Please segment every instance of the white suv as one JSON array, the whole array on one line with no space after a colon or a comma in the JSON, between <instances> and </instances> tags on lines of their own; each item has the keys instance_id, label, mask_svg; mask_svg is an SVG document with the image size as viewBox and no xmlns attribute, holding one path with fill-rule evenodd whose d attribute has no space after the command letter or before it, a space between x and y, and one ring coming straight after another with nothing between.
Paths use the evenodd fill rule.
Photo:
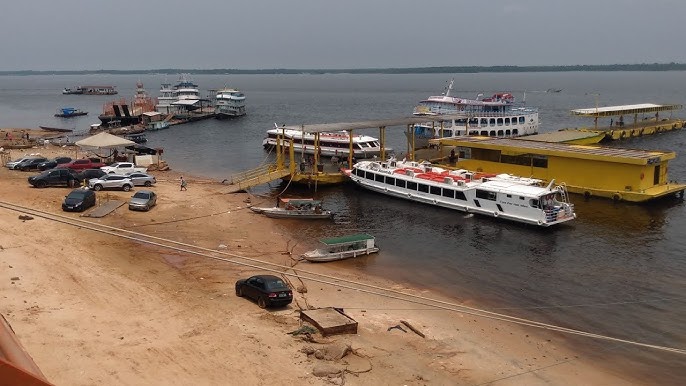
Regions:
<instances>
[{"instance_id":1,"label":"white suv","mask_svg":"<svg viewBox=\"0 0 686 386\"><path fill-rule=\"evenodd\" d=\"M130 191L133 187L133 182L129 177L121 175L109 174L101 177L89 180L88 184L90 189L94 190L99 191L103 189L120 189L124 191Z\"/></svg>"}]
</instances>

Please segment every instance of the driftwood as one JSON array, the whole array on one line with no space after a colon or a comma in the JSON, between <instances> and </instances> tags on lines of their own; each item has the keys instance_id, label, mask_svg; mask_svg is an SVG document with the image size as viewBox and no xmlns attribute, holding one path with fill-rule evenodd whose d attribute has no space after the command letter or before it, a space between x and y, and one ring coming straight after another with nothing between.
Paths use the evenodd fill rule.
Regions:
<instances>
[{"instance_id":1,"label":"driftwood","mask_svg":"<svg viewBox=\"0 0 686 386\"><path fill-rule=\"evenodd\" d=\"M403 320L399 321L406 326L415 333L423 338L425 338L425 335L414 327L408 322Z\"/></svg>"}]
</instances>

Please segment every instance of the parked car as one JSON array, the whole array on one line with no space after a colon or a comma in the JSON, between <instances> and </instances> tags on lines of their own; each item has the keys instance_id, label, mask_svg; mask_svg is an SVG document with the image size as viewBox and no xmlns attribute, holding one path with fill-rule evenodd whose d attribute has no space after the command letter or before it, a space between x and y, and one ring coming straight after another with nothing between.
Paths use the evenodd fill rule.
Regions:
<instances>
[{"instance_id":1,"label":"parked car","mask_svg":"<svg viewBox=\"0 0 686 386\"><path fill-rule=\"evenodd\" d=\"M15 160L7 162L5 166L10 170L14 170L16 166L22 162L32 159L37 158L41 158L43 157L33 155L35 156L25 156Z\"/></svg>"},{"instance_id":2,"label":"parked car","mask_svg":"<svg viewBox=\"0 0 686 386\"><path fill-rule=\"evenodd\" d=\"M73 170L96 169L106 165L104 163L91 160L92 159L77 159L65 164L61 164L59 168L68 168Z\"/></svg>"},{"instance_id":3,"label":"parked car","mask_svg":"<svg viewBox=\"0 0 686 386\"><path fill-rule=\"evenodd\" d=\"M293 293L289 286L279 277L271 275L258 275L245 279L238 280L235 285L236 296L245 297L255 300L260 308L265 308L271 306L284 306L291 303L293 299Z\"/></svg>"},{"instance_id":4,"label":"parked car","mask_svg":"<svg viewBox=\"0 0 686 386\"><path fill-rule=\"evenodd\" d=\"M90 179L88 183L89 188L98 191L104 189L120 189L124 191L130 191L133 187L133 182L127 176L111 174L107 174L98 178Z\"/></svg>"},{"instance_id":5,"label":"parked car","mask_svg":"<svg viewBox=\"0 0 686 386\"><path fill-rule=\"evenodd\" d=\"M147 211L151 208L156 205L157 196L155 192L148 190L140 190L133 195L129 202L129 210L140 210Z\"/></svg>"},{"instance_id":6,"label":"parked car","mask_svg":"<svg viewBox=\"0 0 686 386\"><path fill-rule=\"evenodd\" d=\"M95 192L87 189L79 188L71 191L65 198L62 204L63 211L76 211L80 212L85 210L96 205L96 197Z\"/></svg>"},{"instance_id":7,"label":"parked car","mask_svg":"<svg viewBox=\"0 0 686 386\"><path fill-rule=\"evenodd\" d=\"M130 173L126 174L133 182L134 186L144 186L149 187L156 183L156 179L154 176L144 173L139 172Z\"/></svg>"},{"instance_id":8,"label":"parked car","mask_svg":"<svg viewBox=\"0 0 686 386\"><path fill-rule=\"evenodd\" d=\"M72 161L72 157L57 157L55 158L38 164L38 170L48 170L56 167L59 165L68 163Z\"/></svg>"},{"instance_id":9,"label":"parked car","mask_svg":"<svg viewBox=\"0 0 686 386\"><path fill-rule=\"evenodd\" d=\"M14 166L14 169L23 171L36 170L38 169L38 165L48 160L48 159L44 157L41 157L37 158L29 158L22 161Z\"/></svg>"},{"instance_id":10,"label":"parked car","mask_svg":"<svg viewBox=\"0 0 686 386\"><path fill-rule=\"evenodd\" d=\"M86 169L78 172L77 174L81 179L87 183L90 179L94 179L99 178L105 175L106 173L100 169Z\"/></svg>"},{"instance_id":11,"label":"parked car","mask_svg":"<svg viewBox=\"0 0 686 386\"><path fill-rule=\"evenodd\" d=\"M109 174L119 174L123 175L124 174L137 172L144 173L147 171L147 167L136 167L134 163L130 162L117 162L110 165L101 167L102 170Z\"/></svg>"},{"instance_id":12,"label":"parked car","mask_svg":"<svg viewBox=\"0 0 686 386\"><path fill-rule=\"evenodd\" d=\"M73 187L77 186L81 183L81 179L71 170L67 169L52 169L50 170L46 170L39 174L28 178L28 182L36 188L43 188L49 186L64 186Z\"/></svg>"}]
</instances>

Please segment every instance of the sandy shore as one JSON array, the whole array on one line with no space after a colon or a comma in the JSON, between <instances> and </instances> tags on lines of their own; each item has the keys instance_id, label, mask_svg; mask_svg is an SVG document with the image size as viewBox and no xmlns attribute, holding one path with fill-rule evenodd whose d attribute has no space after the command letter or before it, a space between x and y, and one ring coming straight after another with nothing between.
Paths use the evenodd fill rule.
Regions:
<instances>
[{"instance_id":1,"label":"sandy shore","mask_svg":"<svg viewBox=\"0 0 686 386\"><path fill-rule=\"evenodd\" d=\"M564 345L566 337L492 320L427 307L329 284L288 277L296 290L294 303L285 309L263 310L234 294L234 281L264 271L115 237L36 217L26 222L19 219L20 212L0 209L0 259L0 309L47 378L56 385L141 384L259 385L326 384L369 385L432 385L481 384L493 382L500 385L636 384L641 382L605 370L593 362L598 358L578 357ZM246 211L246 201L258 202L247 194L224 194L222 184L185 175L189 191L179 191L178 171L154 172L159 182L154 188L160 198L157 206L150 212L129 212L125 205L104 218L91 221L287 266L295 264L287 250L296 256L313 246L296 238L277 221ZM25 179L31 174L1 168L0 201L61 214L60 204L69 188L32 189ZM312 341L288 333L300 329L299 308L340 306L360 324L357 335L313 336ZM338 269L336 264L308 264L300 261L295 267L430 298L455 301L352 271ZM71 155L66 148L12 150L12 160L27 152ZM131 192L97 192L100 204L108 199L127 200ZM425 339L407 329L389 328L400 324L404 319L425 335ZM347 351L341 359L325 360Z\"/></svg>"}]
</instances>

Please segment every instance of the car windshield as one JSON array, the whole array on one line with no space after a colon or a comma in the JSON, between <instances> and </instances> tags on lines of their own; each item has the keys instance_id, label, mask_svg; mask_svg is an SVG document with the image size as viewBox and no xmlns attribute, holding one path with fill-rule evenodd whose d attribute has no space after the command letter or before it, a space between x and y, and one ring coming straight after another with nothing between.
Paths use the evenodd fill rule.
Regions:
<instances>
[{"instance_id":1,"label":"car windshield","mask_svg":"<svg viewBox=\"0 0 686 386\"><path fill-rule=\"evenodd\" d=\"M87 194L87 192L85 191L72 191L67 197L67 198L76 199L84 198Z\"/></svg>"},{"instance_id":2,"label":"car windshield","mask_svg":"<svg viewBox=\"0 0 686 386\"><path fill-rule=\"evenodd\" d=\"M148 199L150 196L150 194L146 192L137 192L133 197L133 198Z\"/></svg>"}]
</instances>

